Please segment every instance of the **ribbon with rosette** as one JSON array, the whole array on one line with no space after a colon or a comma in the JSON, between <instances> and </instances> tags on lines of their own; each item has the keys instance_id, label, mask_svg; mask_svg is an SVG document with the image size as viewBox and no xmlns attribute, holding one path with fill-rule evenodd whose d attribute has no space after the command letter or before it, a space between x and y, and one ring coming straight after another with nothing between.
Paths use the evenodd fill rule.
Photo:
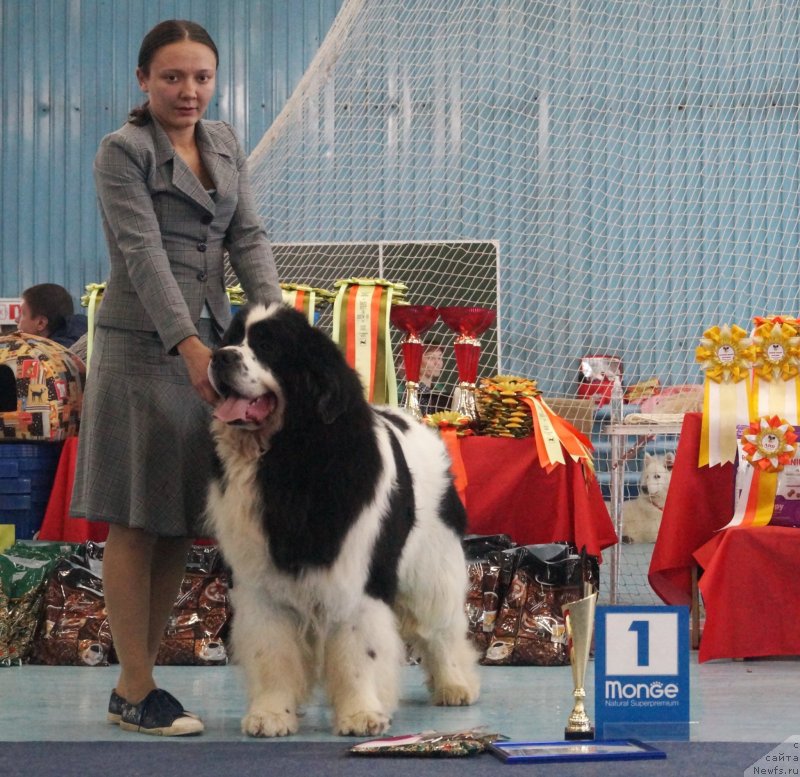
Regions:
<instances>
[{"instance_id":1,"label":"ribbon with rosette","mask_svg":"<svg viewBox=\"0 0 800 777\"><path fill-rule=\"evenodd\" d=\"M89 368L89 364L93 348L96 312L106 288L106 282L98 283L87 284L85 288L87 293L81 297L81 305L87 308L87 336L86 367L87 373Z\"/></svg>"},{"instance_id":2,"label":"ribbon with rosette","mask_svg":"<svg viewBox=\"0 0 800 777\"><path fill-rule=\"evenodd\" d=\"M705 373L703 411L698 466L713 466L734 461L737 449L736 426L748 423L750 418L750 370L756 357L754 344L743 329L735 325L712 326L704 332L696 352L696 358Z\"/></svg>"},{"instance_id":3,"label":"ribbon with rosette","mask_svg":"<svg viewBox=\"0 0 800 777\"><path fill-rule=\"evenodd\" d=\"M474 434L471 428L472 420L471 418L452 411L442 411L425 416L422 420L427 425L432 427L438 431L448 451L451 461L451 472L453 476L454 486L462 502L466 507L466 489L468 482L466 470L460 450L459 437L470 436Z\"/></svg>"},{"instance_id":4,"label":"ribbon with rosette","mask_svg":"<svg viewBox=\"0 0 800 777\"><path fill-rule=\"evenodd\" d=\"M576 462L580 462L589 473L593 473L592 442L571 424L553 411L542 397L536 381L509 375L497 375L491 378L482 378L479 385L478 400L480 415L483 424L482 433L510 437L533 437L539 463L549 473L559 464L565 464L564 451Z\"/></svg>"},{"instance_id":5,"label":"ribbon with rosette","mask_svg":"<svg viewBox=\"0 0 800 777\"><path fill-rule=\"evenodd\" d=\"M390 313L392 302L404 294L406 286L381 279L361 278L350 278L337 281L334 286L337 290L334 302L332 336L344 353L347 361L360 376L366 397L371 403L397 405L397 388L390 332Z\"/></svg>"},{"instance_id":6,"label":"ribbon with rosette","mask_svg":"<svg viewBox=\"0 0 800 777\"><path fill-rule=\"evenodd\" d=\"M797 450L797 436L791 423L777 415L761 417L752 422L742 433L740 443L741 455L751 466L747 468L732 520L725 528L736 526L764 526L770 523L773 514L779 474L794 457Z\"/></svg>"},{"instance_id":7,"label":"ribbon with rosette","mask_svg":"<svg viewBox=\"0 0 800 777\"><path fill-rule=\"evenodd\" d=\"M796 425L800 406L800 322L795 318L783 316L774 316L766 318L758 317L754 319L755 328L752 337L755 349L750 409L750 418L778 414Z\"/></svg>"}]
</instances>

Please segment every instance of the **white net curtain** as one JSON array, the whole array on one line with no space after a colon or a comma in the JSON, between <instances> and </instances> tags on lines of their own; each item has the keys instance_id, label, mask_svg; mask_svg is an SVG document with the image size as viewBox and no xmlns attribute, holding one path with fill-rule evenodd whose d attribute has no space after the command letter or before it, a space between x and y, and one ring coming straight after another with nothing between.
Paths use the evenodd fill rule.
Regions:
<instances>
[{"instance_id":1,"label":"white net curtain","mask_svg":"<svg viewBox=\"0 0 800 777\"><path fill-rule=\"evenodd\" d=\"M553 2L522 0L348 0L301 84L251 157L251 170L259 204L276 245L282 280L330 287L336 278L380 274L409 284L408 300L428 304L467 304L496 299L499 321L487 344L492 369L532 378L551 396L574 394L581 355L610 352L623 358L626 384L658 376L662 385L702 382L693 351L704 327L731 322L747 328L754 314L800 314L797 285L798 251L800 4L791 0L642 0ZM444 243L444 252L411 249L390 268L365 262L358 245ZM497 247L492 262L455 252L451 245L471 242Z\"/></svg>"}]
</instances>

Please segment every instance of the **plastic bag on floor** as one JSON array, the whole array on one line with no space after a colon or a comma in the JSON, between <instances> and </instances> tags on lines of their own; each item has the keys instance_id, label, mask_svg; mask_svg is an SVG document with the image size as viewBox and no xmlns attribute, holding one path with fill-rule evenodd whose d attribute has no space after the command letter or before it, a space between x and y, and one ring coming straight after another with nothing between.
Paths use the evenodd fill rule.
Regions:
<instances>
[{"instance_id":1,"label":"plastic bag on floor","mask_svg":"<svg viewBox=\"0 0 800 777\"><path fill-rule=\"evenodd\" d=\"M27 661L32 650L35 632L41 617L46 580L57 561L74 550L75 545L64 543L29 543L17 542L0 555L0 665L7 665Z\"/></svg>"},{"instance_id":2,"label":"plastic bag on floor","mask_svg":"<svg viewBox=\"0 0 800 777\"><path fill-rule=\"evenodd\" d=\"M75 552L57 562L48 579L44 595L44 612L36 634L31 662L49 665L104 666L112 662L112 638L103 593L101 574L103 545L91 541L77 547Z\"/></svg>"}]
</instances>

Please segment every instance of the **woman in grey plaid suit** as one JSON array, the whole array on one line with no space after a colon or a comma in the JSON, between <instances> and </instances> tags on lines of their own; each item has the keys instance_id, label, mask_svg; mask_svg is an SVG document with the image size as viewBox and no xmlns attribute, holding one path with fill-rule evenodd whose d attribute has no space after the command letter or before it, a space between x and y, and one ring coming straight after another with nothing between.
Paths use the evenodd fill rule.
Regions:
<instances>
[{"instance_id":1,"label":"woman in grey plaid suit","mask_svg":"<svg viewBox=\"0 0 800 777\"><path fill-rule=\"evenodd\" d=\"M142 40L136 76L149 100L132 112L126 125L102 140L93 169L110 259L110 274L97 322L97 333L87 381L71 514L110 522L103 564L104 592L121 673L109 703L108 719L128 730L167 735L197 734L203 730L202 721L156 684L153 672L161 639L184 574L187 551L193 537L202 533L201 522L213 451L209 431L210 412L217 397L206 376L211 351L231 317L223 279L224 249L249 299L262 302L281 300L273 256L249 187L244 153L229 124L201 119L214 91L219 52L206 31L194 22L170 20L155 26Z\"/></svg>"}]
</instances>

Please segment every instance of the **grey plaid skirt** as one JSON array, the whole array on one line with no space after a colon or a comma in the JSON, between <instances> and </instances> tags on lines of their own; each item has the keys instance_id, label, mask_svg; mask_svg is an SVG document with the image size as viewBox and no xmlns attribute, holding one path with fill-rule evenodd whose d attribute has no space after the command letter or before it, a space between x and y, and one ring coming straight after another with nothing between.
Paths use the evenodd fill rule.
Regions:
<instances>
[{"instance_id":1,"label":"grey plaid skirt","mask_svg":"<svg viewBox=\"0 0 800 777\"><path fill-rule=\"evenodd\" d=\"M194 537L203 535L203 515L213 456L212 441L209 430L212 410L192 388L182 357L167 355L158 336L153 333L97 327L84 397L75 478L70 515L97 521L105 521L141 529L164 537ZM210 319L201 319L197 326L201 339L213 348L220 340Z\"/></svg>"}]
</instances>

